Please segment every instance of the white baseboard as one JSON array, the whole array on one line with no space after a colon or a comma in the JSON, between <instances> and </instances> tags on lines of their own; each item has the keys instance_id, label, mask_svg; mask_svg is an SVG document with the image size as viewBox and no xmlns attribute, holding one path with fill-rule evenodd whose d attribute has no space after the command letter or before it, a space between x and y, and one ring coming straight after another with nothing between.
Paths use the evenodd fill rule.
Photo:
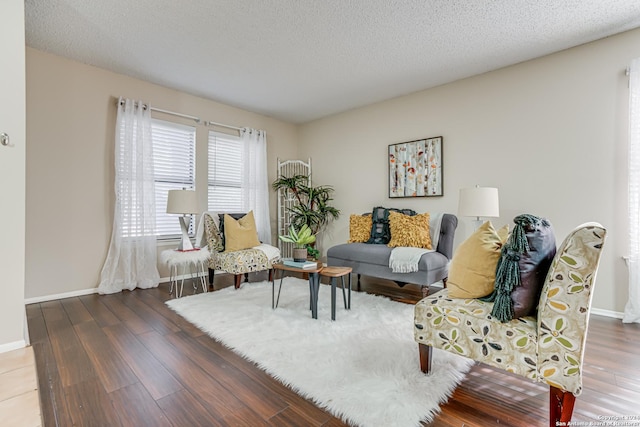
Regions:
<instances>
[{"instance_id":1,"label":"white baseboard","mask_svg":"<svg viewBox=\"0 0 640 427\"><path fill-rule=\"evenodd\" d=\"M25 305L68 298L87 295L98 293L98 288L93 288L89 289L86 289L57 294L45 295L46 296L34 297L25 299ZM166 283L170 282L170 277L160 277L160 283ZM185 280L193 277L190 275L181 275L177 277L177 280L180 280L184 277ZM206 278L209 276L205 273L204 276Z\"/></svg>"},{"instance_id":2,"label":"white baseboard","mask_svg":"<svg viewBox=\"0 0 640 427\"><path fill-rule=\"evenodd\" d=\"M0 353L4 353L7 352L26 347L26 345L27 345L25 340L21 340L13 342L12 342L0 345Z\"/></svg>"},{"instance_id":3,"label":"white baseboard","mask_svg":"<svg viewBox=\"0 0 640 427\"><path fill-rule=\"evenodd\" d=\"M591 307L591 313L594 314L612 318L621 319L623 318L624 314L625 313L608 310L595 308Z\"/></svg>"},{"instance_id":4,"label":"white baseboard","mask_svg":"<svg viewBox=\"0 0 640 427\"><path fill-rule=\"evenodd\" d=\"M61 299L74 297L87 295L99 292L97 288L90 288L92 289L87 289L68 292L64 293L47 295L38 297L34 297L25 299L25 305L30 304L43 302L56 300Z\"/></svg>"}]
</instances>

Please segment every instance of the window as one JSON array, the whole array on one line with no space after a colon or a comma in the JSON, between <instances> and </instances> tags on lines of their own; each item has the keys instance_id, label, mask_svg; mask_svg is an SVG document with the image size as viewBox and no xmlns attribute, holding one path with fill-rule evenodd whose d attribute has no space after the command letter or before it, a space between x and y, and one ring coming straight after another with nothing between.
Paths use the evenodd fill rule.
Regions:
<instances>
[{"instance_id":1,"label":"window","mask_svg":"<svg viewBox=\"0 0 640 427\"><path fill-rule=\"evenodd\" d=\"M193 189L195 185L195 145L196 131L194 127L153 119L152 124L153 153L154 161L155 189L156 217L156 235L162 239L178 237L181 233L177 215L166 213L168 191L174 189ZM195 216L192 216L189 232L193 234Z\"/></svg>"},{"instance_id":2,"label":"window","mask_svg":"<svg viewBox=\"0 0 640 427\"><path fill-rule=\"evenodd\" d=\"M210 131L208 141L208 211L229 212L245 212L247 209L242 177L243 153L242 145L239 137L218 132Z\"/></svg>"}]
</instances>

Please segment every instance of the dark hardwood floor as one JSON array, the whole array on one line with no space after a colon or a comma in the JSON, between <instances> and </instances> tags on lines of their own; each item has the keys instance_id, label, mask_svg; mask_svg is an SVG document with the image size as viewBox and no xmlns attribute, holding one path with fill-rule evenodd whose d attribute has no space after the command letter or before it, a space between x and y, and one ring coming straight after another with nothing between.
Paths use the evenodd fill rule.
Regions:
<instances>
[{"instance_id":1,"label":"dark hardwood floor","mask_svg":"<svg viewBox=\"0 0 640 427\"><path fill-rule=\"evenodd\" d=\"M341 426L345 423L300 397L175 314L163 304L169 297L167 283L157 288L105 296L93 295L27 305L29 333L36 357L44 425L52 426ZM591 319L585 364L584 393L577 399L573 421L599 422L601 417L640 414L640 324L625 325L618 320L593 315ZM475 365L430 426L547 426L548 387L484 365ZM420 289L410 284L401 289L392 282L363 279L362 291L384 295L410 304L420 299ZM232 285L231 276L216 277L216 289ZM261 273L250 280L266 280L266 275Z\"/></svg>"}]
</instances>

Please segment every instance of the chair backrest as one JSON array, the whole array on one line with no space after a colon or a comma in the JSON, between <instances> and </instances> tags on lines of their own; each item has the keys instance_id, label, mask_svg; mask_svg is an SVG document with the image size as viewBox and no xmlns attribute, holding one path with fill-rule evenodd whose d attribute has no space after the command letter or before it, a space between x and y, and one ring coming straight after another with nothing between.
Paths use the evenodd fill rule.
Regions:
<instances>
[{"instance_id":1,"label":"chair backrest","mask_svg":"<svg viewBox=\"0 0 640 427\"><path fill-rule=\"evenodd\" d=\"M213 255L223 250L224 249L222 237L217 222L208 212L203 215L204 227L204 233L207 245L209 252Z\"/></svg>"},{"instance_id":2,"label":"chair backrest","mask_svg":"<svg viewBox=\"0 0 640 427\"><path fill-rule=\"evenodd\" d=\"M538 307L538 358L537 367L539 380L577 395L582 391L582 364L592 298L596 275L607 231L599 223L587 223L579 226L570 233L558 249L547 276Z\"/></svg>"},{"instance_id":3,"label":"chair backrest","mask_svg":"<svg viewBox=\"0 0 640 427\"><path fill-rule=\"evenodd\" d=\"M446 213L442 215L440 230L440 234L436 251L445 255L448 259L452 259L455 233L458 224L458 220L455 215Z\"/></svg>"}]
</instances>

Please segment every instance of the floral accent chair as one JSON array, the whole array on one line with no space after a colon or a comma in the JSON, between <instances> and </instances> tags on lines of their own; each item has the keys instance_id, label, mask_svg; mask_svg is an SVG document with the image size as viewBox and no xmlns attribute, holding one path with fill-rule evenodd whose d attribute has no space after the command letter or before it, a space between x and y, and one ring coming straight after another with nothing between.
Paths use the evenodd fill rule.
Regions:
<instances>
[{"instance_id":1,"label":"floral accent chair","mask_svg":"<svg viewBox=\"0 0 640 427\"><path fill-rule=\"evenodd\" d=\"M550 426L566 425L571 419L576 396L580 395L582 390L582 367L593 289L606 232L599 223L587 223L578 227L569 234L557 251L547 275L538 306L538 315L515 319L503 324L491 316L493 303L472 299L449 299L447 288L421 300L415 307L414 337L419 345L421 370L426 373L430 372L432 348L442 349L525 377L537 382L547 383L550 387Z\"/></svg>"},{"instance_id":2,"label":"floral accent chair","mask_svg":"<svg viewBox=\"0 0 640 427\"><path fill-rule=\"evenodd\" d=\"M209 286L213 287L214 274L215 270L220 270L234 275L234 285L237 290L240 287L243 274L247 283L249 273L267 270L269 271L269 282L273 277L273 270L272 265L281 261L279 249L270 245L263 244L258 247L229 252L223 252L222 237L218 228L212 217L208 214L204 214L205 235L208 248L211 255L208 265L209 269Z\"/></svg>"}]
</instances>

